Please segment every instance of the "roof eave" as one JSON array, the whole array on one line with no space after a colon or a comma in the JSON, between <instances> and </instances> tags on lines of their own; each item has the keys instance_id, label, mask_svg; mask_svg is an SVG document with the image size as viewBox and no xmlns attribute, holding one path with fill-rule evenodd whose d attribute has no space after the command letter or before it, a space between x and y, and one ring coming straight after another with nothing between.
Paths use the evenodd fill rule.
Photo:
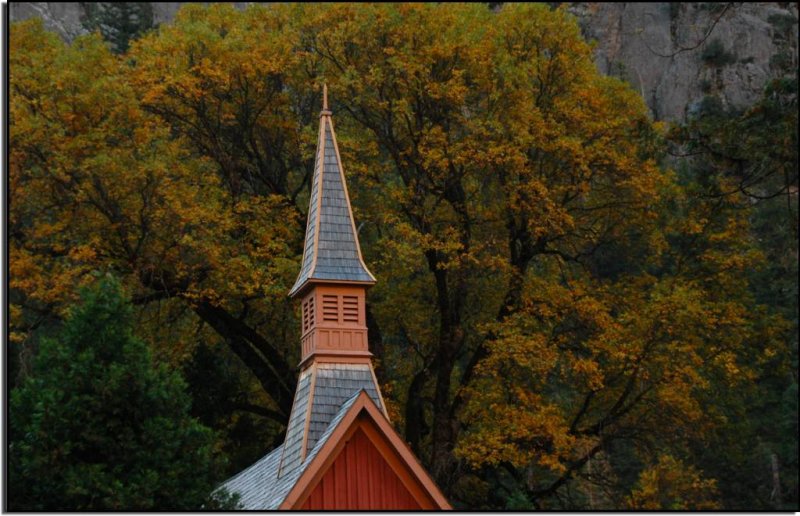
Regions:
<instances>
[{"instance_id":1,"label":"roof eave","mask_svg":"<svg viewBox=\"0 0 800 516\"><path fill-rule=\"evenodd\" d=\"M358 286L368 289L375 285L378 282L375 280L363 281L340 279L321 279L311 277L313 278L307 278L301 282L295 284L288 294L289 297L295 298L302 297L315 284L335 285L352 286ZM367 274L371 275L367 270Z\"/></svg>"}]
</instances>

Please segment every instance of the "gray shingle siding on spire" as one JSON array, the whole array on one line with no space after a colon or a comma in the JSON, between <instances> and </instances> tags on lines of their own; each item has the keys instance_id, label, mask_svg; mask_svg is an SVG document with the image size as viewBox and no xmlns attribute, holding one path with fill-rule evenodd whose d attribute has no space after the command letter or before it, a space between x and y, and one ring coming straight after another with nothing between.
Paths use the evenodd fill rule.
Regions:
<instances>
[{"instance_id":1,"label":"gray shingle siding on spire","mask_svg":"<svg viewBox=\"0 0 800 516\"><path fill-rule=\"evenodd\" d=\"M242 509L249 510L274 510L278 508L307 467L311 463L349 409L353 404L360 393L360 389L345 401L331 420L326 430L320 437L316 445L308 454L307 459L279 478L278 472L282 447L277 448L248 468L244 470L224 483L219 487L227 489L229 493L239 493Z\"/></svg>"},{"instance_id":2,"label":"gray shingle siding on spire","mask_svg":"<svg viewBox=\"0 0 800 516\"><path fill-rule=\"evenodd\" d=\"M307 407L309 400L311 377L309 369L301 374L297 385L295 398L286 433L281 461L279 468L279 476L283 475L287 472L293 470L301 461L302 448L307 412Z\"/></svg>"},{"instance_id":3,"label":"gray shingle siding on spire","mask_svg":"<svg viewBox=\"0 0 800 516\"><path fill-rule=\"evenodd\" d=\"M353 393L364 389L379 408L383 410L380 397L369 366L365 364L319 364L317 371L308 432L307 445L309 450L313 448L320 436L328 427L331 419L345 400L349 398Z\"/></svg>"},{"instance_id":4,"label":"gray shingle siding on spire","mask_svg":"<svg viewBox=\"0 0 800 516\"><path fill-rule=\"evenodd\" d=\"M277 509L346 412L363 389L380 409L384 410L379 393L368 364L330 363L307 369L300 375L284 443L251 466L222 484L219 488L225 488L231 493L239 493L242 507L249 510L262 510ZM309 404L311 402L311 412L309 418L306 459L300 459ZM312 383L312 374L317 376Z\"/></svg>"},{"instance_id":5,"label":"gray shingle siding on spire","mask_svg":"<svg viewBox=\"0 0 800 516\"><path fill-rule=\"evenodd\" d=\"M311 268L314 261L314 243L316 231L317 212L319 189L319 178L321 171L321 164L318 158L315 161L315 166L310 199L304 249L303 262L299 276L293 289L298 287L301 283L307 279L311 272Z\"/></svg>"},{"instance_id":6,"label":"gray shingle siding on spire","mask_svg":"<svg viewBox=\"0 0 800 516\"><path fill-rule=\"evenodd\" d=\"M330 436L336 428L348 410L353 404L360 394L361 390L358 390L352 394L349 398L344 401L340 408L331 420L326 429L320 436L315 446L309 452L307 457L306 464L310 463L327 441Z\"/></svg>"},{"instance_id":7,"label":"gray shingle siding on spire","mask_svg":"<svg viewBox=\"0 0 800 516\"><path fill-rule=\"evenodd\" d=\"M323 133L322 144L323 163L319 163L320 151L317 155L309 209L303 266L290 295L298 291L307 281L315 279L334 281L338 280L374 283L374 279L361 263L360 256L349 205L347 199L341 167L337 157L329 119L323 117L321 121Z\"/></svg>"}]
</instances>

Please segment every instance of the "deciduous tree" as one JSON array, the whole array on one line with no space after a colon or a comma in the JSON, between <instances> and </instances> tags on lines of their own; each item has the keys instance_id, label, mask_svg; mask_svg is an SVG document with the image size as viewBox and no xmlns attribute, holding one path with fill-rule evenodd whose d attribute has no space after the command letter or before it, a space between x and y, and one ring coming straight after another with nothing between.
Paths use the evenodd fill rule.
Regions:
<instances>
[{"instance_id":1,"label":"deciduous tree","mask_svg":"<svg viewBox=\"0 0 800 516\"><path fill-rule=\"evenodd\" d=\"M641 471L656 469L661 456L689 457L740 408L759 375L786 370L786 324L754 296L744 275L764 262L744 203L727 195L710 200L697 181L661 167L664 129L650 120L641 98L621 81L599 75L573 18L545 5L505 5L496 13L482 5L351 4L277 5L237 10L225 5L183 7L174 23L142 36L123 56L115 57L95 35L65 47L32 22L12 29L10 211L12 334L17 349L32 349L46 322L59 318L73 295L72 287L96 268L116 271L133 293L142 332L159 357L195 372L210 346L226 345L252 375L232 383L244 392L207 417L222 426L233 427L232 410L285 423L292 401L299 347L294 307L285 296L299 267L322 81L327 83L364 256L379 282L369 295L368 316L371 339L395 422L450 497L463 505L510 478L513 505L568 506L563 494L602 450L609 469L620 470L619 501L629 495Z\"/></svg>"}]
</instances>

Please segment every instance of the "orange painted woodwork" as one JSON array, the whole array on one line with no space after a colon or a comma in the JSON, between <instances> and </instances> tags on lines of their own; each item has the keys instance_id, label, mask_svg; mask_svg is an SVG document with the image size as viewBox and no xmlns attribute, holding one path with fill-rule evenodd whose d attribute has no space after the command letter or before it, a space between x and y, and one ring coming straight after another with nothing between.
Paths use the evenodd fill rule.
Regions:
<instances>
[{"instance_id":1,"label":"orange painted woodwork","mask_svg":"<svg viewBox=\"0 0 800 516\"><path fill-rule=\"evenodd\" d=\"M368 357L372 356L368 350L367 329L365 317L365 288L361 286L354 286L321 284L313 286L306 294L301 304L302 322L302 331L301 344L302 354L301 364L305 364L307 360L315 356L321 357L328 356Z\"/></svg>"},{"instance_id":2,"label":"orange painted woodwork","mask_svg":"<svg viewBox=\"0 0 800 516\"><path fill-rule=\"evenodd\" d=\"M288 493L278 509L326 508L347 509L361 508L365 504L372 509L396 509L447 510L451 507L429 475L390 424L373 400L363 390L347 410L319 451Z\"/></svg>"},{"instance_id":3,"label":"orange painted woodwork","mask_svg":"<svg viewBox=\"0 0 800 516\"><path fill-rule=\"evenodd\" d=\"M321 480L300 508L304 510L328 510L346 507L353 510L378 510L382 509L417 510L423 509L405 486L403 482L363 430L359 429L352 436Z\"/></svg>"},{"instance_id":4,"label":"orange painted woodwork","mask_svg":"<svg viewBox=\"0 0 800 516\"><path fill-rule=\"evenodd\" d=\"M429 475L391 425L372 365L368 345L365 304L366 290L376 282L363 260L330 110L327 105L327 90L324 86L324 97L301 269L289 296L301 299L301 371L283 445L221 485L228 491L239 495L242 508L250 510L283 509L445 510L452 508Z\"/></svg>"}]
</instances>

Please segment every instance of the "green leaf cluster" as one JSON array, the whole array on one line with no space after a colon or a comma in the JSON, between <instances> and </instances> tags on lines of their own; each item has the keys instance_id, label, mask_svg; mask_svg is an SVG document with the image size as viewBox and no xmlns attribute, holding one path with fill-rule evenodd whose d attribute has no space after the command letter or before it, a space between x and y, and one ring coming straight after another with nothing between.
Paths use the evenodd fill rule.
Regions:
<instances>
[{"instance_id":1,"label":"green leaf cluster","mask_svg":"<svg viewBox=\"0 0 800 516\"><path fill-rule=\"evenodd\" d=\"M132 309L116 280L104 277L91 289L84 291L81 304L72 309L61 330L54 336L42 339L32 373L10 396L9 507L15 510L186 510L201 508L213 488L220 462L212 447L213 433L188 415L191 401L180 375L163 365L154 366L148 346L135 336Z\"/></svg>"}]
</instances>

